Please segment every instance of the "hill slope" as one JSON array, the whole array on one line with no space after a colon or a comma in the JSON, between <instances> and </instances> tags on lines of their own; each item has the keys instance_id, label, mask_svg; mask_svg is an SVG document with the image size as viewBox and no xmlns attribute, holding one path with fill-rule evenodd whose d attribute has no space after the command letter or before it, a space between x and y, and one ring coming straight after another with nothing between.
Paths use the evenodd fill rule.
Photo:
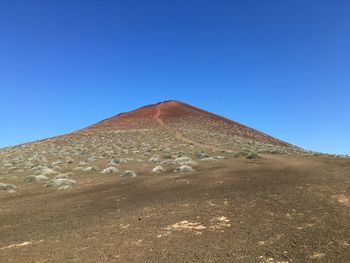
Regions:
<instances>
[{"instance_id":1,"label":"hill slope","mask_svg":"<svg viewBox=\"0 0 350 263\"><path fill-rule=\"evenodd\" d=\"M195 143L202 143L202 145L211 145L214 147L242 149L243 148L253 148L256 146L254 150L262 151L267 148L274 146L289 148L289 150L298 150L295 146L277 139L258 131L228 119L195 107L175 100L172 100L145 106L135 110L117 115L102 121L87 128L87 130L116 130L139 129L164 129L172 131L184 140Z\"/></svg>"},{"instance_id":2,"label":"hill slope","mask_svg":"<svg viewBox=\"0 0 350 263\"><path fill-rule=\"evenodd\" d=\"M7 262L237 262L280 263L306 262L347 262L350 257L350 181L349 177L350 159L324 155L315 156L298 148L250 128L178 101L169 101L144 107L127 113L123 113L91 126L69 134L26 144L0 149L0 262Z\"/></svg>"}]
</instances>

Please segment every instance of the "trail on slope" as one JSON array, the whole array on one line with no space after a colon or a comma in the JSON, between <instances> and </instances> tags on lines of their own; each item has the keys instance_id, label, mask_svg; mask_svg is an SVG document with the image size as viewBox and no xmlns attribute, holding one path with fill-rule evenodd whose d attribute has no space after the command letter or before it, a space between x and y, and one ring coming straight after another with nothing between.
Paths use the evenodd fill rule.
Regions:
<instances>
[{"instance_id":1,"label":"trail on slope","mask_svg":"<svg viewBox=\"0 0 350 263\"><path fill-rule=\"evenodd\" d=\"M226 149L222 149L212 145L210 145L199 143L187 138L179 131L174 129L175 131L175 136L176 138L186 142L197 146L203 148L211 150L223 151ZM168 130L173 130L168 126L166 125L160 117L160 105L162 104L158 104L156 108L156 113L155 118L158 123L163 127Z\"/></svg>"},{"instance_id":2,"label":"trail on slope","mask_svg":"<svg viewBox=\"0 0 350 263\"><path fill-rule=\"evenodd\" d=\"M157 105L156 110L156 115L155 117L156 119L161 125L162 126L166 128L170 128L167 126L166 126L162 119L160 117L160 111L159 107L160 105L161 104Z\"/></svg>"}]
</instances>

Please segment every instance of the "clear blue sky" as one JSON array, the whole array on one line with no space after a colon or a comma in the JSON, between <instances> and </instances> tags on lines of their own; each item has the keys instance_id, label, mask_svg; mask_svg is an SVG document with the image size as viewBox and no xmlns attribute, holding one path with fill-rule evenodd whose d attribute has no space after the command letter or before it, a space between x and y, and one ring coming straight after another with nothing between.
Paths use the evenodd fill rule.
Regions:
<instances>
[{"instance_id":1,"label":"clear blue sky","mask_svg":"<svg viewBox=\"0 0 350 263\"><path fill-rule=\"evenodd\" d=\"M130 110L143 105L170 99L176 99L224 116L305 148L325 152L350 154L350 2L345 0L249 1L192 0L156 1L113 0L109 1L69 0L1 0L0 8L0 147L7 146L66 133L86 126L121 112Z\"/></svg>"}]
</instances>

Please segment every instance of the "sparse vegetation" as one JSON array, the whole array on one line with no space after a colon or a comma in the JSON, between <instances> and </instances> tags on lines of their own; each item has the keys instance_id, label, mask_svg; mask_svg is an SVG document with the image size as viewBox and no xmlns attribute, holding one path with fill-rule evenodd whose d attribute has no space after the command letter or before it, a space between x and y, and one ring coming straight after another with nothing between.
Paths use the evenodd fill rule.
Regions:
<instances>
[{"instance_id":1,"label":"sparse vegetation","mask_svg":"<svg viewBox=\"0 0 350 263\"><path fill-rule=\"evenodd\" d=\"M190 166L186 165L183 165L178 167L175 169L175 172L185 173L187 172L191 172L195 170Z\"/></svg>"},{"instance_id":2,"label":"sparse vegetation","mask_svg":"<svg viewBox=\"0 0 350 263\"><path fill-rule=\"evenodd\" d=\"M56 179L49 181L46 185L46 187L56 187L69 186L73 186L71 185L78 183L74 180L65 178L60 178L62 179Z\"/></svg>"},{"instance_id":3,"label":"sparse vegetation","mask_svg":"<svg viewBox=\"0 0 350 263\"><path fill-rule=\"evenodd\" d=\"M0 183L0 190L11 190L16 189L16 186L12 184L10 184Z\"/></svg>"},{"instance_id":4,"label":"sparse vegetation","mask_svg":"<svg viewBox=\"0 0 350 263\"><path fill-rule=\"evenodd\" d=\"M125 129L89 129L37 142L0 149L0 181L0 190L2 222L0 226L4 252L18 253L18 257L25 260L41 260L42 250L60 256L57 261L73 259L84 262L95 261L135 262L134 254L129 251L140 251L140 255L145 256L147 262L167 262L198 261L202 262L271 261L278 262L294 258L293 262L306 262L321 259L328 260L328 254L333 253L342 259L346 258L349 234L345 226L349 221L345 211L350 207L350 196L346 189L349 161L346 156L324 155L320 158L313 158L313 152L306 152L298 148L282 144L246 129L241 130L224 122L213 128L203 129L203 117L195 119L191 117L167 121L163 127L148 123L141 129L129 126ZM180 260L171 253L161 254L169 250L169 243L186 256ZM205 253L195 255L195 259L190 254L183 240ZM318 240L317 248L326 252L312 251L316 248L311 240ZM215 247L216 254L204 252ZM249 257L251 251L258 251L254 257ZM276 251L288 251L282 257ZM28 242L21 240L28 236ZM341 240L336 238L341 232ZM25 253L20 253L24 246Z\"/></svg>"},{"instance_id":5,"label":"sparse vegetation","mask_svg":"<svg viewBox=\"0 0 350 263\"><path fill-rule=\"evenodd\" d=\"M162 173L164 170L162 166L157 166L152 169L152 173Z\"/></svg>"},{"instance_id":6,"label":"sparse vegetation","mask_svg":"<svg viewBox=\"0 0 350 263\"><path fill-rule=\"evenodd\" d=\"M119 171L117 168L113 167L108 167L104 169L100 172L103 174L109 174L118 173Z\"/></svg>"},{"instance_id":7,"label":"sparse vegetation","mask_svg":"<svg viewBox=\"0 0 350 263\"><path fill-rule=\"evenodd\" d=\"M32 176L28 176L24 178L24 182L26 183L30 183L40 181L45 181L50 179L47 176L43 175L30 175Z\"/></svg>"},{"instance_id":8,"label":"sparse vegetation","mask_svg":"<svg viewBox=\"0 0 350 263\"><path fill-rule=\"evenodd\" d=\"M130 170L126 170L122 175L124 177L136 177L137 176L135 172Z\"/></svg>"}]
</instances>

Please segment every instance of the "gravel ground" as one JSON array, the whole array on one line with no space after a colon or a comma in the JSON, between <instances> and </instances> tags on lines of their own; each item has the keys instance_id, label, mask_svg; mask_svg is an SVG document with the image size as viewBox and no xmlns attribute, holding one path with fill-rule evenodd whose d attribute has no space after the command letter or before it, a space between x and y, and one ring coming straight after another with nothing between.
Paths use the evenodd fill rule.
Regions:
<instances>
[{"instance_id":1,"label":"gravel ground","mask_svg":"<svg viewBox=\"0 0 350 263\"><path fill-rule=\"evenodd\" d=\"M97 173L76 173L73 178L79 183L68 191L51 190L38 183L18 185L15 192L0 191L0 262L7 262L284 262L348 262L350 255L350 160L345 158L321 157L289 155L263 155L262 159L254 160L230 157L226 160L196 164L192 173L179 174L171 171L160 174L151 174L152 163L147 166L128 165L130 169L137 170L138 177L123 177L114 174L104 175Z\"/></svg>"}]
</instances>

